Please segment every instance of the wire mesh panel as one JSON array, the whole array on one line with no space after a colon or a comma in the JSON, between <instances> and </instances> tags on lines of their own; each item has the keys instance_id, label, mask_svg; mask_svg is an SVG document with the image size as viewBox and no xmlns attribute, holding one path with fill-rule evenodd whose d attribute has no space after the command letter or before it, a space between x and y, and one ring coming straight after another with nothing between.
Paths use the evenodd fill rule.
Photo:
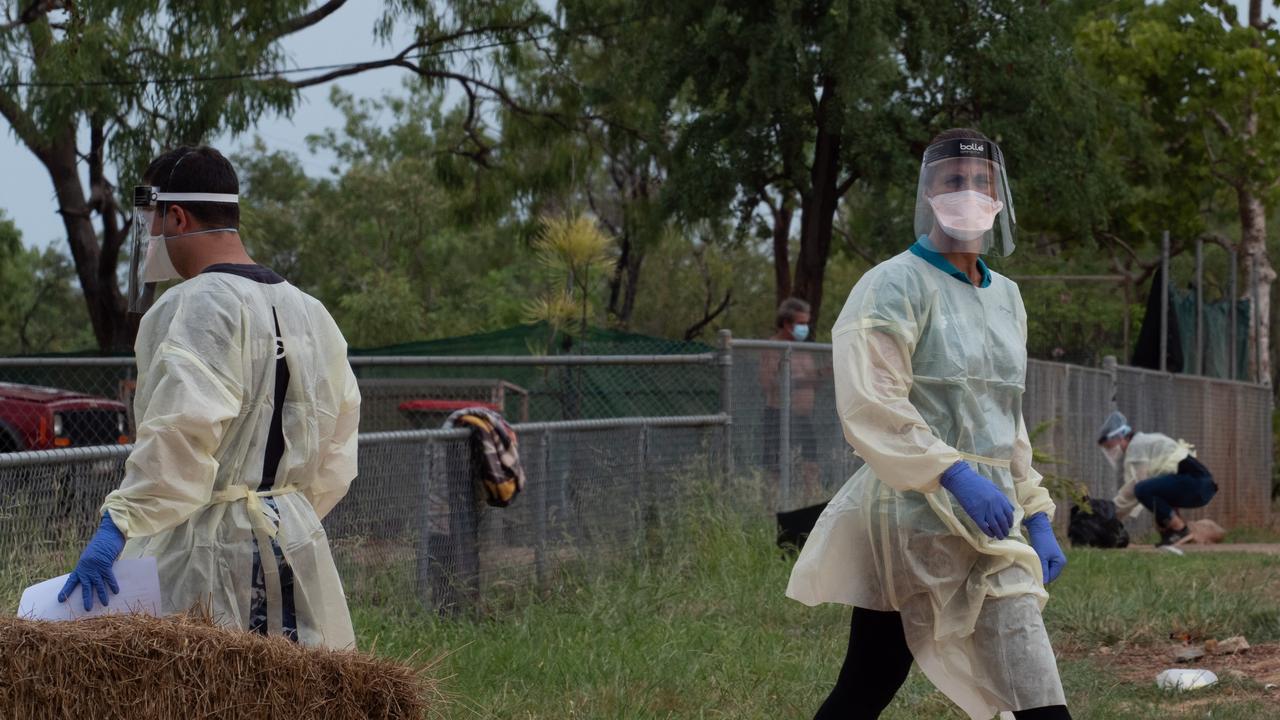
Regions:
<instances>
[{"instance_id":1,"label":"wire mesh panel","mask_svg":"<svg viewBox=\"0 0 1280 720\"><path fill-rule=\"evenodd\" d=\"M29 359L0 359L0 453L125 444L129 442L132 431L133 364L130 358L33 358Z\"/></svg>"},{"instance_id":2,"label":"wire mesh panel","mask_svg":"<svg viewBox=\"0 0 1280 720\"><path fill-rule=\"evenodd\" d=\"M370 432L439 428L450 413L463 407L481 406L501 413L512 422L529 421L529 392L524 388L497 378L480 378L472 379L393 378L389 379L366 379L359 381L361 396L361 429Z\"/></svg>"},{"instance_id":3,"label":"wire mesh panel","mask_svg":"<svg viewBox=\"0 0 1280 720\"><path fill-rule=\"evenodd\" d=\"M767 355L759 349L744 348L734 343L731 388L733 465L738 472L763 474L769 481L770 487L777 491L779 482L779 465L778 446L781 430L779 422L781 385L783 376L781 362L773 359L778 353Z\"/></svg>"},{"instance_id":4,"label":"wire mesh panel","mask_svg":"<svg viewBox=\"0 0 1280 720\"><path fill-rule=\"evenodd\" d=\"M1042 474L1053 475L1084 484L1090 496L1110 499L1117 490L1117 475L1096 447L1096 431L1110 410L1112 392L1111 379L1109 372L1056 363L1033 361L1028 362L1026 389L1023 399L1023 413L1033 445L1042 459L1035 465Z\"/></svg>"},{"instance_id":5,"label":"wire mesh panel","mask_svg":"<svg viewBox=\"0 0 1280 720\"><path fill-rule=\"evenodd\" d=\"M779 510L790 510L827 501L862 464L844 438L836 408L830 344L759 341L735 341L733 353L732 408L735 469L749 468L762 476L774 491L768 507Z\"/></svg>"},{"instance_id":6,"label":"wire mesh panel","mask_svg":"<svg viewBox=\"0 0 1280 720\"><path fill-rule=\"evenodd\" d=\"M1213 474L1219 488L1217 495L1205 508L1182 513L1190 519L1209 517L1226 527L1259 526L1269 523L1271 478L1271 397L1269 388L1242 383L1174 375L1127 367L1117 370L1117 405L1138 432L1159 432L1188 442L1196 447L1197 456Z\"/></svg>"},{"instance_id":7,"label":"wire mesh panel","mask_svg":"<svg viewBox=\"0 0 1280 720\"><path fill-rule=\"evenodd\" d=\"M1115 381L1110 371L1034 360L1028 363L1023 410L1037 456L1035 465L1043 474L1083 484L1092 497L1111 499L1120 487L1120 475L1096 448L1096 431L1113 407L1113 397L1138 428L1169 427L1191 441L1192 437L1212 438L1213 451L1202 455L1233 478L1231 488L1223 488L1211 514L1231 527L1268 523L1271 466L1270 391L1259 386L1121 368ZM761 476L768 490L766 502L770 509L792 509L828 500L861 463L844 440L836 411L829 345L747 340L733 343L732 392L732 455L736 472ZM1140 533L1150 529L1148 517L1129 522L1131 532ZM1065 524L1066 511L1057 518Z\"/></svg>"},{"instance_id":8,"label":"wire mesh panel","mask_svg":"<svg viewBox=\"0 0 1280 720\"><path fill-rule=\"evenodd\" d=\"M428 499L434 488L429 484L436 455L446 455L449 447L420 443L360 443L357 475L345 497L323 521L347 595L378 604L401 604L412 608L421 597L437 598L440 605L452 603L452 586L442 580L452 568L439 566L453 558L431 557L439 542L440 523L429 511ZM447 513L450 505L441 502L435 513ZM449 528L447 517L443 524L446 534Z\"/></svg>"},{"instance_id":9,"label":"wire mesh panel","mask_svg":"<svg viewBox=\"0 0 1280 720\"><path fill-rule=\"evenodd\" d=\"M546 579L574 562L589 568L596 558L644 550L659 539L691 493L712 492L751 511L791 510L828 500L861 463L844 439L836 410L830 345L735 340L729 353L674 356L469 357L353 358L364 396L359 476L347 497L324 522L349 591L367 597L449 610L482 604L498 588ZM1203 513L1230 527L1267 524L1270 512L1271 444L1271 391L1256 385L1120 368L1112 372L1031 360L1023 406L1041 472L1084 483L1094 497L1110 498L1118 488L1118 477L1096 448L1096 430L1115 401L1139 430L1155 430L1188 440L1218 479L1219 495ZM120 482L127 445L132 362L129 358L1 359L0 438L20 437L0 451L69 444L70 450L0 456L0 548L17 558L32 547L73 555L94 530L101 499ZM499 408L517 427L528 486L506 509L483 506L475 479L476 465L464 431L432 431L454 407L473 403ZM112 436L93 436L73 411L91 409L112 415ZM23 389L32 385L61 387L64 392ZM1148 513L1130 531L1149 529Z\"/></svg>"},{"instance_id":10,"label":"wire mesh panel","mask_svg":"<svg viewBox=\"0 0 1280 720\"><path fill-rule=\"evenodd\" d=\"M0 555L11 572L16 564L24 572L32 572L32 582L45 577L38 574L58 568L75 559L83 545L97 528L101 517L99 511L105 496L120 484L128 451L128 447L108 447L89 450L77 449L0 455Z\"/></svg>"},{"instance_id":11,"label":"wire mesh panel","mask_svg":"<svg viewBox=\"0 0 1280 720\"><path fill-rule=\"evenodd\" d=\"M1239 525L1266 526L1271 523L1271 497L1274 451L1271 425L1273 416L1273 397L1271 388L1236 383L1212 385L1221 393L1232 392L1235 396L1235 404L1239 425L1235 428L1218 426L1214 442L1225 442L1228 436L1235 439L1236 455L1227 465L1235 468L1236 478L1232 515Z\"/></svg>"},{"instance_id":12,"label":"wire mesh panel","mask_svg":"<svg viewBox=\"0 0 1280 720\"><path fill-rule=\"evenodd\" d=\"M460 430L362 435L357 476L346 496L323 521L347 594L363 604L454 612L485 605L502 589L545 580L566 566L593 569L612 557L642 551L677 520L689 493L724 486L723 459L725 418L716 416L516 425L527 488L505 508L484 504L470 434ZM0 549L8 592L65 571L96 528L102 499L120 484L129 447L0 455Z\"/></svg>"},{"instance_id":13,"label":"wire mesh panel","mask_svg":"<svg viewBox=\"0 0 1280 720\"><path fill-rule=\"evenodd\" d=\"M351 361L366 398L361 415L370 419L367 431L438 427L444 416L434 415L418 401L454 401L458 403L490 404L513 421L540 422L603 418L702 415L719 412L720 374L714 353L684 355L631 356L475 357L353 357Z\"/></svg>"},{"instance_id":14,"label":"wire mesh panel","mask_svg":"<svg viewBox=\"0 0 1280 720\"><path fill-rule=\"evenodd\" d=\"M438 428L452 410L478 404L499 411L512 422L539 422L605 418L704 415L720 412L721 375L716 354L708 352L664 355L408 357L361 356L350 358L363 394L361 431L372 432ZM133 403L136 375L133 357L110 358L0 358L0 452L8 452L129 443L134 433Z\"/></svg>"},{"instance_id":15,"label":"wire mesh panel","mask_svg":"<svg viewBox=\"0 0 1280 720\"><path fill-rule=\"evenodd\" d=\"M809 343L796 348L791 357L790 372L791 391L790 434L791 497L786 505L787 509L810 506L830 499L860 464L844 437L836 406L831 347Z\"/></svg>"}]
</instances>

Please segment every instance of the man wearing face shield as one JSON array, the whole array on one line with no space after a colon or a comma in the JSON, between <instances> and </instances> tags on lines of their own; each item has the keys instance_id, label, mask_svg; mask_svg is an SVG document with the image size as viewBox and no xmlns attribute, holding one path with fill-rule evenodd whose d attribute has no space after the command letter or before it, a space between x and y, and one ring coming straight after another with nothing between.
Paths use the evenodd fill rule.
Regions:
<instances>
[{"instance_id":1,"label":"man wearing face shield","mask_svg":"<svg viewBox=\"0 0 1280 720\"><path fill-rule=\"evenodd\" d=\"M1016 284L986 267L982 254L1008 255L1013 249L1016 222L1001 150L978 131L958 128L938 135L924 153L917 195L915 242L909 250L873 268L857 282L831 332L838 411L847 441L866 462L828 504L798 558L786 594L808 605L831 602L854 606L850 642L837 682L816 718L877 718L905 680L914 659L930 680L974 720L1008 712L1023 720L1069 718L1054 655L1041 615L1047 585L1066 565L1050 524L1055 505L1031 465L1032 451L1021 408L1026 369L1026 313Z\"/></svg>"},{"instance_id":2,"label":"man wearing face shield","mask_svg":"<svg viewBox=\"0 0 1280 720\"><path fill-rule=\"evenodd\" d=\"M1159 433L1135 433L1122 413L1115 411L1107 418L1099 432L1098 445L1113 468L1123 468L1123 485L1113 500L1119 520L1135 516L1144 508L1153 511L1161 538L1156 547L1173 545L1189 533L1189 529L1176 509L1204 507L1216 494L1218 487L1208 469L1195 458L1193 446Z\"/></svg>"},{"instance_id":3,"label":"man wearing face shield","mask_svg":"<svg viewBox=\"0 0 1280 720\"><path fill-rule=\"evenodd\" d=\"M105 606L118 587L111 566L117 557L156 557L166 614L204 605L221 624L316 645L341 648L354 646L354 635L341 584L320 520L339 502L355 475L360 397L341 332L322 305L249 257L239 237L238 180L230 163L212 147L182 147L158 157L145 172L146 186L137 189L130 299L135 310L144 310L137 336L136 440L120 488L105 497L101 525L59 596L64 602L78 586L86 611L96 598ZM155 298L155 283L181 278L182 282Z\"/></svg>"}]
</instances>

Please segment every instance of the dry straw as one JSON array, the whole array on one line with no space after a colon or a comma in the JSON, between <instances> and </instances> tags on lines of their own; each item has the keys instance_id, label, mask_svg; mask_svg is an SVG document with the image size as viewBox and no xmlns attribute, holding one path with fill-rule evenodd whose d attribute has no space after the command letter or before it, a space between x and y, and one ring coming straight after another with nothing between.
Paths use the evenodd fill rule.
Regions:
<instances>
[{"instance_id":1,"label":"dry straw","mask_svg":"<svg viewBox=\"0 0 1280 720\"><path fill-rule=\"evenodd\" d=\"M0 617L0 718L16 720L82 717L103 719L158 720L213 718L419 719L441 713L439 690L424 670L361 652L305 648L285 640L218 628L208 618L195 615L160 618L129 614L58 623Z\"/></svg>"}]
</instances>

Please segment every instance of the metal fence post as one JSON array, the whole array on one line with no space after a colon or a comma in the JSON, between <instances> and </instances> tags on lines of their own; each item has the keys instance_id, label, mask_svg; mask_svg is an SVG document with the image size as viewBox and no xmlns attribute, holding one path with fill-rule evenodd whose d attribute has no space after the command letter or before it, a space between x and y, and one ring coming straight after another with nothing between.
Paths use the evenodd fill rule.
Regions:
<instances>
[{"instance_id":1,"label":"metal fence post","mask_svg":"<svg viewBox=\"0 0 1280 720\"><path fill-rule=\"evenodd\" d=\"M551 458L550 449L550 431L544 431L541 435L539 443L539 451L541 459L542 477L537 480L538 484L534 492L537 499L534 522L535 526L535 573L539 587L545 587L546 581L546 568L548 505L549 482L551 475L550 462Z\"/></svg>"},{"instance_id":2,"label":"metal fence post","mask_svg":"<svg viewBox=\"0 0 1280 720\"><path fill-rule=\"evenodd\" d=\"M1196 244L1196 268L1195 273L1196 295L1195 355L1194 374L1203 376L1205 364L1203 357L1204 353L1203 330L1203 240L1197 239Z\"/></svg>"},{"instance_id":3,"label":"metal fence post","mask_svg":"<svg viewBox=\"0 0 1280 720\"><path fill-rule=\"evenodd\" d=\"M439 560L432 556L433 546L431 535L431 526L430 487L435 470L434 443L427 439L423 454L423 470L419 476L417 505L421 509L416 513L417 529L417 544L415 562L416 567L415 590L418 598L423 607L430 608L433 600L432 586L439 571Z\"/></svg>"},{"instance_id":4,"label":"metal fence post","mask_svg":"<svg viewBox=\"0 0 1280 720\"><path fill-rule=\"evenodd\" d=\"M778 440L779 456L779 477L782 505L780 509L787 510L792 509L791 484L791 388L791 365L792 349L789 345L784 351L779 369L780 383L779 436Z\"/></svg>"},{"instance_id":5,"label":"metal fence post","mask_svg":"<svg viewBox=\"0 0 1280 720\"><path fill-rule=\"evenodd\" d=\"M1201 390L1200 427L1200 437L1197 444L1201 447L1209 447L1213 424L1221 421L1211 413L1212 397L1212 387L1209 382L1200 381Z\"/></svg>"},{"instance_id":6,"label":"metal fence post","mask_svg":"<svg viewBox=\"0 0 1280 720\"><path fill-rule=\"evenodd\" d=\"M451 462L448 456L448 448L443 444L437 444L437 451L442 456L439 465L447 478L448 498L450 517L449 529L450 563L453 574L450 591L451 604L457 605L453 612L468 611L476 607L480 596L481 582L479 543L479 512L472 473L470 454L465 455L460 464Z\"/></svg>"},{"instance_id":7,"label":"metal fence post","mask_svg":"<svg viewBox=\"0 0 1280 720\"><path fill-rule=\"evenodd\" d=\"M1274 449L1273 445L1274 437L1271 430L1272 420L1274 416L1274 396L1269 388L1265 395L1266 418L1268 431L1264 434L1263 443L1265 449L1261 456L1262 460L1262 466L1265 472L1259 474L1268 480L1268 487L1273 476L1274 468ZM1260 527L1269 527L1271 520L1271 510L1272 504L1265 501L1260 503L1261 509ZM1268 497L1264 493L1264 498Z\"/></svg>"},{"instance_id":8,"label":"metal fence post","mask_svg":"<svg viewBox=\"0 0 1280 720\"><path fill-rule=\"evenodd\" d=\"M1168 337L1169 321L1169 299L1168 295L1169 285L1169 231L1165 230L1162 235L1161 266L1160 332L1159 347L1160 351L1159 368L1161 372L1167 372Z\"/></svg>"},{"instance_id":9,"label":"metal fence post","mask_svg":"<svg viewBox=\"0 0 1280 720\"><path fill-rule=\"evenodd\" d=\"M731 331L727 329L721 329L719 335L720 394L720 410L728 419L722 430L722 451L724 455L722 465L726 479L732 477L734 467L733 456L733 413L732 390L733 359L732 336Z\"/></svg>"},{"instance_id":10,"label":"metal fence post","mask_svg":"<svg viewBox=\"0 0 1280 720\"><path fill-rule=\"evenodd\" d=\"M1118 410L1118 363L1116 357L1108 355L1103 358L1103 369L1108 374L1110 405L1107 412ZM1111 474L1112 481L1108 491L1113 493L1119 490L1120 486L1121 469L1113 468ZM1104 413L1098 414L1105 417Z\"/></svg>"},{"instance_id":11,"label":"metal fence post","mask_svg":"<svg viewBox=\"0 0 1280 720\"><path fill-rule=\"evenodd\" d=\"M640 485L639 504L641 535L638 539L642 558L652 549L657 533L660 499L658 489L648 476L648 464L647 460L649 441L649 426L645 424L640 426L638 434L638 481Z\"/></svg>"},{"instance_id":12,"label":"metal fence post","mask_svg":"<svg viewBox=\"0 0 1280 720\"><path fill-rule=\"evenodd\" d=\"M1230 252L1229 310L1230 339L1229 352L1229 370L1226 377L1233 380L1238 379L1238 367L1237 346L1238 342L1237 327L1237 298L1238 294L1237 283L1238 258L1236 252L1233 248Z\"/></svg>"},{"instance_id":13,"label":"metal fence post","mask_svg":"<svg viewBox=\"0 0 1280 720\"><path fill-rule=\"evenodd\" d=\"M1263 384L1261 358L1262 360L1260 338L1260 307L1258 289L1259 281L1259 258L1257 252L1250 254L1250 310L1252 334L1252 356L1254 369L1253 382Z\"/></svg>"},{"instance_id":14,"label":"metal fence post","mask_svg":"<svg viewBox=\"0 0 1280 720\"><path fill-rule=\"evenodd\" d=\"M1113 411L1118 409L1118 362L1115 356L1109 355L1104 357L1102 366L1104 371L1108 374L1110 385L1110 406L1109 410Z\"/></svg>"}]
</instances>

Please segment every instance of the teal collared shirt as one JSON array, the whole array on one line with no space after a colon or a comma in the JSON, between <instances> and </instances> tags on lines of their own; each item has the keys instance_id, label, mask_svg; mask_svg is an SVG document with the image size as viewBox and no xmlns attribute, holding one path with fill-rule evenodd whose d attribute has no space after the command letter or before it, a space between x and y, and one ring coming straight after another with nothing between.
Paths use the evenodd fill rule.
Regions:
<instances>
[{"instance_id":1,"label":"teal collared shirt","mask_svg":"<svg viewBox=\"0 0 1280 720\"><path fill-rule=\"evenodd\" d=\"M962 271L957 268L941 254L926 248L922 242L927 238L922 235L910 248L910 252L925 260L935 267L951 276L968 285L972 285L970 278ZM977 264L982 274L982 281L979 288L987 288L991 282L991 272L983 260L979 257Z\"/></svg>"}]
</instances>

